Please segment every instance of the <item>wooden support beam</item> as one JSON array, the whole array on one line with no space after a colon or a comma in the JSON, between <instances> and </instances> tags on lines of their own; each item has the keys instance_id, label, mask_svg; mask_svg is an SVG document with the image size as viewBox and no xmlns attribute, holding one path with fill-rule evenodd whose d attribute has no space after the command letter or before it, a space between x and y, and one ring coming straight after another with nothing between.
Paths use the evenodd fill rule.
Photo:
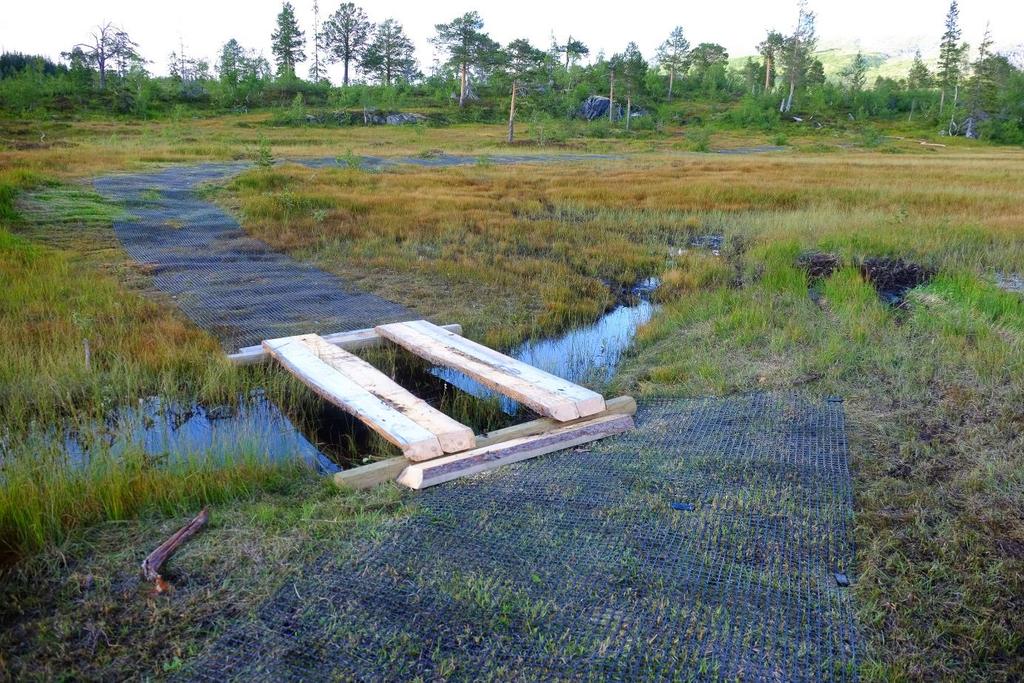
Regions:
<instances>
[{"instance_id":1,"label":"wooden support beam","mask_svg":"<svg viewBox=\"0 0 1024 683\"><path fill-rule=\"evenodd\" d=\"M421 320L379 326L375 328L379 334L411 352L432 362L459 371L484 385L529 407L540 414L563 422L600 413L605 409L605 402L600 394L493 350L425 321Z\"/></svg>"},{"instance_id":2,"label":"wooden support beam","mask_svg":"<svg viewBox=\"0 0 1024 683\"><path fill-rule=\"evenodd\" d=\"M398 384L379 370L360 358L323 340L315 335L302 336L303 341L322 361L377 398L386 405L401 413L433 434L445 453L455 453L476 447L475 437L471 428L459 422L433 407ZM409 457L415 461L419 458Z\"/></svg>"},{"instance_id":3,"label":"wooden support beam","mask_svg":"<svg viewBox=\"0 0 1024 683\"><path fill-rule=\"evenodd\" d=\"M398 478L398 482L413 489L418 490L466 476L615 435L633 428L634 424L632 416L624 415L614 415L587 419L577 424L560 426L552 430L541 434L520 438L458 454L409 465Z\"/></svg>"},{"instance_id":4,"label":"wooden support beam","mask_svg":"<svg viewBox=\"0 0 1024 683\"><path fill-rule=\"evenodd\" d=\"M598 415L583 418L570 422L559 422L550 418L542 418L476 436L476 449L497 444L550 431L560 426L571 426L600 417L615 415L634 415L637 408L636 401L629 395L606 400L606 410ZM339 487L361 489L368 488L390 481L394 481L410 463L405 457L396 457L342 471L334 475L335 484Z\"/></svg>"},{"instance_id":5,"label":"wooden support beam","mask_svg":"<svg viewBox=\"0 0 1024 683\"><path fill-rule=\"evenodd\" d=\"M264 341L264 346L285 368L327 401L354 415L390 442L400 447L405 456L415 461L441 456L444 452L437 437L430 430L396 407L393 401L372 391L322 358L325 349L332 349L338 354L351 355L324 342L314 335ZM386 382L393 385L390 390L408 393L408 402L421 401L368 365L369 371L378 373L381 386ZM450 419L439 412L442 418Z\"/></svg>"},{"instance_id":6,"label":"wooden support beam","mask_svg":"<svg viewBox=\"0 0 1024 683\"><path fill-rule=\"evenodd\" d=\"M366 328L352 331L321 335L324 340L328 343L348 351L352 351L381 345L384 341L373 328ZM261 345L241 347L236 353L228 354L228 359L236 365L243 366L257 364L269 360L270 356ZM462 334L462 327L458 324L448 324L441 327L456 334Z\"/></svg>"}]
</instances>

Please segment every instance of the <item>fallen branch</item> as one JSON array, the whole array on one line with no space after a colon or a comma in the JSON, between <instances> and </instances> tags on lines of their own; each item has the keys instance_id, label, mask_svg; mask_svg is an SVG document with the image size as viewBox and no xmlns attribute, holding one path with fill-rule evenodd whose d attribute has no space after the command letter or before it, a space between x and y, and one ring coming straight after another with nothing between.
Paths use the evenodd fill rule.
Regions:
<instances>
[{"instance_id":1,"label":"fallen branch","mask_svg":"<svg viewBox=\"0 0 1024 683\"><path fill-rule=\"evenodd\" d=\"M208 521L209 517L208 508L203 508L201 512L187 524L181 528L146 557L141 566L144 579L153 582L157 585L157 591L161 592L167 588L159 572L162 566L182 544L199 532Z\"/></svg>"}]
</instances>

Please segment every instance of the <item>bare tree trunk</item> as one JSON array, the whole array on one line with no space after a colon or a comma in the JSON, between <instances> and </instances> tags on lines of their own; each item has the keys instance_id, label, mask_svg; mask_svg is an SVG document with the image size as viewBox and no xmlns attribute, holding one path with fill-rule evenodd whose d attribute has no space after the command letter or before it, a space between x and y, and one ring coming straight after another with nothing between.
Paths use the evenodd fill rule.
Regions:
<instances>
[{"instance_id":1,"label":"bare tree trunk","mask_svg":"<svg viewBox=\"0 0 1024 683\"><path fill-rule=\"evenodd\" d=\"M670 78L667 97L668 100L671 100L673 92L674 79L675 71L674 67L670 69Z\"/></svg>"},{"instance_id":2,"label":"bare tree trunk","mask_svg":"<svg viewBox=\"0 0 1024 683\"><path fill-rule=\"evenodd\" d=\"M610 81L609 104L609 122L612 123L614 122L614 87L615 75L614 70L610 70Z\"/></svg>"},{"instance_id":3,"label":"bare tree trunk","mask_svg":"<svg viewBox=\"0 0 1024 683\"><path fill-rule=\"evenodd\" d=\"M627 133L630 129L631 113L631 93L627 91L627 98L626 121L626 129Z\"/></svg>"},{"instance_id":4,"label":"bare tree trunk","mask_svg":"<svg viewBox=\"0 0 1024 683\"><path fill-rule=\"evenodd\" d=\"M916 106L916 98L912 100L912 105L908 118L908 122L912 121L914 110Z\"/></svg>"},{"instance_id":5,"label":"bare tree trunk","mask_svg":"<svg viewBox=\"0 0 1024 683\"><path fill-rule=\"evenodd\" d=\"M349 59L345 57L344 62L343 86L347 87L349 84Z\"/></svg>"},{"instance_id":6,"label":"bare tree trunk","mask_svg":"<svg viewBox=\"0 0 1024 683\"><path fill-rule=\"evenodd\" d=\"M460 81L460 88L459 107L463 109L464 105L466 92L467 78L467 65L464 61L461 66Z\"/></svg>"},{"instance_id":7,"label":"bare tree trunk","mask_svg":"<svg viewBox=\"0 0 1024 683\"><path fill-rule=\"evenodd\" d=\"M791 110L795 89L795 78L790 77L790 84L789 93L786 102L785 109L786 114Z\"/></svg>"},{"instance_id":8,"label":"bare tree trunk","mask_svg":"<svg viewBox=\"0 0 1024 683\"><path fill-rule=\"evenodd\" d=\"M958 101L959 86L958 84L954 86L954 96L951 109L951 116L950 120L949 133L951 136L954 135L955 127L955 112Z\"/></svg>"},{"instance_id":9,"label":"bare tree trunk","mask_svg":"<svg viewBox=\"0 0 1024 683\"><path fill-rule=\"evenodd\" d=\"M509 114L508 129L508 135L507 142L511 145L514 141L514 130L515 108L516 93L517 89L515 81L513 81L512 88Z\"/></svg>"},{"instance_id":10,"label":"bare tree trunk","mask_svg":"<svg viewBox=\"0 0 1024 683\"><path fill-rule=\"evenodd\" d=\"M944 107L945 93L945 88L942 88L940 92L940 105L939 114L941 115L943 111Z\"/></svg>"},{"instance_id":11,"label":"bare tree trunk","mask_svg":"<svg viewBox=\"0 0 1024 683\"><path fill-rule=\"evenodd\" d=\"M764 90L766 93L769 91L770 81L771 59L770 55L765 55L765 81Z\"/></svg>"}]
</instances>

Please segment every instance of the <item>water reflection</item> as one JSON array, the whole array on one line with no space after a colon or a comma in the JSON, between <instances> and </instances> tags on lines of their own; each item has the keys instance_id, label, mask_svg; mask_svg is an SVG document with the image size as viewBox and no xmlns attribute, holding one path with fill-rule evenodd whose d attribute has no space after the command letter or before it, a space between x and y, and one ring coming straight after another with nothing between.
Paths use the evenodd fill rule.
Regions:
<instances>
[{"instance_id":1,"label":"water reflection","mask_svg":"<svg viewBox=\"0 0 1024 683\"><path fill-rule=\"evenodd\" d=\"M650 296L659 283L657 278L647 278L639 282L630 289L625 301L604 314L592 324L571 330L557 337L527 341L508 354L517 359L570 381L599 389L611 379L623 355L630 345L639 327L650 320L658 307L650 301ZM447 368L433 368L432 373L460 389L477 397L495 397L496 393L458 372ZM502 406L508 413L515 413L520 409L518 403L501 396Z\"/></svg>"}]
</instances>

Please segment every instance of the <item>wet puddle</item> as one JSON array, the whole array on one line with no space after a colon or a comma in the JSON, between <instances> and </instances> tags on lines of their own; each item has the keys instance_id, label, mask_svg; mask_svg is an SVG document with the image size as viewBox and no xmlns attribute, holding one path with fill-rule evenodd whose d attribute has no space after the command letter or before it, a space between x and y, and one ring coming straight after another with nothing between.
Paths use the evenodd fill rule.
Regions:
<instances>
[{"instance_id":1,"label":"wet puddle","mask_svg":"<svg viewBox=\"0 0 1024 683\"><path fill-rule=\"evenodd\" d=\"M201 457L208 459L228 459L242 452L258 453L273 462L298 458L323 472L338 471L334 455L320 443L315 443L317 435L297 428L296 423L260 392L233 405L205 406L201 404L185 405L167 402L155 396L141 401L137 406L121 409L111 414L103 423L66 430L63 436L64 451L71 464L82 465L98 451L116 457L140 450L149 456L170 461Z\"/></svg>"},{"instance_id":2,"label":"wet puddle","mask_svg":"<svg viewBox=\"0 0 1024 683\"><path fill-rule=\"evenodd\" d=\"M1024 275L1019 274L997 273L996 278L996 283L999 288L1009 292L1024 295Z\"/></svg>"}]
</instances>

